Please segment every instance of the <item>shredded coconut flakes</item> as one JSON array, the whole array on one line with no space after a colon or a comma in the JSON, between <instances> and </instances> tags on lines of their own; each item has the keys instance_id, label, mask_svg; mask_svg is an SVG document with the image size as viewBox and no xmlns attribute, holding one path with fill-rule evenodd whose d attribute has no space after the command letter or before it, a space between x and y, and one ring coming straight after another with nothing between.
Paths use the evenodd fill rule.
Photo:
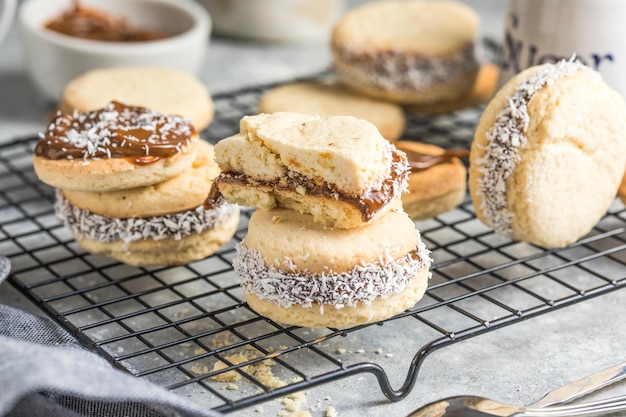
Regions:
<instances>
[{"instance_id":1,"label":"shredded coconut flakes","mask_svg":"<svg viewBox=\"0 0 626 417\"><path fill-rule=\"evenodd\" d=\"M76 237L93 240L103 243L108 243L118 241L124 242L123 250L128 250L128 245L132 242L148 239L159 240L169 238L180 240L189 235L199 233L222 224L229 217L239 209L236 205L227 203L210 210L206 210L201 206L183 212L165 215L142 218L133 217L124 219L105 217L71 205L59 189L57 190L54 208L56 214L72 232Z\"/></svg>"},{"instance_id":2,"label":"shredded coconut flakes","mask_svg":"<svg viewBox=\"0 0 626 417\"><path fill-rule=\"evenodd\" d=\"M517 151L528 142L526 135L530 119L527 106L533 95L544 87L563 77L568 76L581 69L592 70L573 59L564 60L552 65L546 65L520 84L508 101L508 106L499 113L494 124L486 134L487 144L484 148L484 155L476 161L480 175L477 185L477 195L481 196L482 200L480 208L490 226L498 233L508 236L512 236L512 215L508 207L506 191L506 182L514 170L518 159Z\"/></svg>"},{"instance_id":3,"label":"shredded coconut flakes","mask_svg":"<svg viewBox=\"0 0 626 417\"><path fill-rule=\"evenodd\" d=\"M319 275L309 275L305 273L286 273L272 266L267 267L259 251L246 247L243 241L237 245L237 256L232 263L245 291L278 306L287 307L297 304L310 309L315 302L319 305L321 314L325 304L339 309L347 306L353 307L362 302L368 305L376 298L387 298L392 295L403 291L410 281L422 269L431 266L430 252L421 239L414 253L410 253L397 260L381 261L377 263L358 265L348 272L342 273L323 273Z\"/></svg>"}]
</instances>

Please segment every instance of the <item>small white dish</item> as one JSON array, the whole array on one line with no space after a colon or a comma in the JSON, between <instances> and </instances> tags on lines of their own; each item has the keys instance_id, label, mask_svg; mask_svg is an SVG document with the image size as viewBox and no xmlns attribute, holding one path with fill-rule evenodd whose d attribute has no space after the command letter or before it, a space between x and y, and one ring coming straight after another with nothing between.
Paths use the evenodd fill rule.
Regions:
<instances>
[{"instance_id":1,"label":"small white dish","mask_svg":"<svg viewBox=\"0 0 626 417\"><path fill-rule=\"evenodd\" d=\"M158 66L172 68L195 74L200 70L204 55L208 47L212 21L206 10L191 0L81 0L81 6L100 10L112 16L125 18L135 27L145 30L168 33L173 35L163 39L139 42L116 42L88 40L59 33L45 28L45 24L73 6L72 0L25 0L18 11L18 21L21 32L27 69L35 85L47 98L58 100L66 84L74 78L91 69L118 66Z\"/></svg>"}]
</instances>

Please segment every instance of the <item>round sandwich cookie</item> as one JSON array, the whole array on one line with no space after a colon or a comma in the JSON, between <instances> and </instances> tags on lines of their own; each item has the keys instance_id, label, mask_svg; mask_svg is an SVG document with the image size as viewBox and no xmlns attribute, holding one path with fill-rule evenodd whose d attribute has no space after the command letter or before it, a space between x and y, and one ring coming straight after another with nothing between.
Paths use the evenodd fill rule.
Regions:
<instances>
[{"instance_id":1,"label":"round sandwich cookie","mask_svg":"<svg viewBox=\"0 0 626 417\"><path fill-rule=\"evenodd\" d=\"M233 263L236 272L241 281L247 303L258 313L279 323L310 327L345 327L384 320L414 306L424 295L430 275L430 255L411 219L401 210L393 210L368 225L354 229L337 229L327 228L313 221L312 216L285 209L276 209L269 211L257 211L251 216L247 237L237 245L237 255Z\"/></svg>"},{"instance_id":2,"label":"round sandwich cookie","mask_svg":"<svg viewBox=\"0 0 626 417\"><path fill-rule=\"evenodd\" d=\"M184 264L207 257L232 238L239 223L239 207L232 204L225 204L211 210L205 210L202 205L214 179L220 172L213 159L212 145L199 140L197 156L192 167L173 178L155 185L111 192L101 192L93 193L58 189L55 211L72 233L79 245L90 253L101 254L134 266L147 266Z\"/></svg>"},{"instance_id":3,"label":"round sandwich cookie","mask_svg":"<svg viewBox=\"0 0 626 417\"><path fill-rule=\"evenodd\" d=\"M225 201L264 210L282 207L313 215L314 220L329 227L349 228L363 226L390 210L401 207L401 194L406 190L409 166L404 153L397 151L389 141L385 140L372 123L350 116L333 116L325 118L319 116L286 112L243 117L239 134L220 140L215 147L216 160L222 171L216 179L205 204L210 207Z\"/></svg>"},{"instance_id":4,"label":"round sandwich cookie","mask_svg":"<svg viewBox=\"0 0 626 417\"><path fill-rule=\"evenodd\" d=\"M69 82L63 92L60 103L60 112L71 114L75 112L83 113L104 108L110 101L119 101L133 106L144 107L166 114L177 115L190 120L196 131L202 131L210 124L214 116L214 104L210 94L204 84L190 74L173 69L157 67L113 67L91 70Z\"/></svg>"},{"instance_id":5,"label":"round sandwich cookie","mask_svg":"<svg viewBox=\"0 0 626 417\"><path fill-rule=\"evenodd\" d=\"M59 114L49 125L34 148L33 163L35 171L40 180L54 187L91 192L112 191L155 184L167 180L191 166L195 158L198 134L188 120L177 116L162 114L146 108L130 106L117 102L111 102L101 109L85 113Z\"/></svg>"},{"instance_id":6,"label":"round sandwich cookie","mask_svg":"<svg viewBox=\"0 0 626 417\"><path fill-rule=\"evenodd\" d=\"M462 202L466 194L466 180L467 172L465 166L459 158L465 158L469 157L469 151L464 149L456 149L446 150L438 146L412 141L400 141L395 144L398 150L403 151L407 156L411 169L408 181L408 192L402 195L402 206L412 219L417 220L430 218L455 208Z\"/></svg>"},{"instance_id":7,"label":"round sandwich cookie","mask_svg":"<svg viewBox=\"0 0 626 417\"><path fill-rule=\"evenodd\" d=\"M259 102L259 109L260 113L292 112L319 115L325 117L339 115L347 115L366 120L374 124L384 138L390 141L395 141L401 136L405 129L406 119L403 108L396 104L367 97L355 93L340 85L312 81L288 84L271 89L262 96Z\"/></svg>"},{"instance_id":8,"label":"round sandwich cookie","mask_svg":"<svg viewBox=\"0 0 626 417\"><path fill-rule=\"evenodd\" d=\"M471 148L469 182L470 191L478 218L500 234L545 247L562 247L574 242L589 232L606 212L614 199L624 173L626 146L626 105L622 97L605 84L598 73L576 61L563 61L553 64L546 64L525 70L506 83L486 108L479 122Z\"/></svg>"},{"instance_id":9,"label":"round sandwich cookie","mask_svg":"<svg viewBox=\"0 0 626 417\"><path fill-rule=\"evenodd\" d=\"M367 3L351 10L340 19L332 32L331 49L335 71L340 82L357 92L379 98L406 104L418 104L452 100L465 94L472 88L480 66L475 52L480 18L474 10L460 2L449 0L392 0Z\"/></svg>"}]
</instances>

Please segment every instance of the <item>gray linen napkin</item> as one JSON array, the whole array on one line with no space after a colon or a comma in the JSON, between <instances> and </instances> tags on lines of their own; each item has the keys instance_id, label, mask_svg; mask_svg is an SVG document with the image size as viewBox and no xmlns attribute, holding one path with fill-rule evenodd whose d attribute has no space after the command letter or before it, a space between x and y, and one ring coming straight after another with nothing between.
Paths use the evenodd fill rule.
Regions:
<instances>
[{"instance_id":1,"label":"gray linen napkin","mask_svg":"<svg viewBox=\"0 0 626 417\"><path fill-rule=\"evenodd\" d=\"M163 388L116 369L102 358L82 348L72 336L54 322L5 305L0 305L0 417L161 417L215 417L221 414L205 409Z\"/></svg>"}]
</instances>

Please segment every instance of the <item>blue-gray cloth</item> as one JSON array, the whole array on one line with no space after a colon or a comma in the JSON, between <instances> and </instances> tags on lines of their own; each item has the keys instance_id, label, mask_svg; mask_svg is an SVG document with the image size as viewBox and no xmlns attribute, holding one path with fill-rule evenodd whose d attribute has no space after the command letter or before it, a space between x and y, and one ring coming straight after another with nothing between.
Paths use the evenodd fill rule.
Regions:
<instances>
[{"instance_id":1,"label":"blue-gray cloth","mask_svg":"<svg viewBox=\"0 0 626 417\"><path fill-rule=\"evenodd\" d=\"M0 305L0 417L172 417L176 416L215 417L221 414L203 408L163 388L116 369L101 357L82 348L72 336L51 320L33 315L11 307Z\"/></svg>"}]
</instances>

